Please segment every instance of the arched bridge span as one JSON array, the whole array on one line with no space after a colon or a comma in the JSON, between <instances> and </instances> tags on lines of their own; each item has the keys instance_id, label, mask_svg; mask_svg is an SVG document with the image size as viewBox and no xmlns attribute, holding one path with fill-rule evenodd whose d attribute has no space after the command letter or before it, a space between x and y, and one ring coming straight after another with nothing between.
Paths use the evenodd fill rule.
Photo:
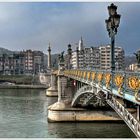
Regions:
<instances>
[{"instance_id":1,"label":"arched bridge span","mask_svg":"<svg viewBox=\"0 0 140 140\"><path fill-rule=\"evenodd\" d=\"M137 137L140 137L140 124L139 120L140 116L140 107L139 109L140 101L139 95L140 87L140 73L122 72L99 71L79 70L68 70L64 71L64 76L74 80L81 83L84 83L85 86L83 86L77 90L77 91L73 98L71 106L76 106L77 103L78 105L79 100L83 95L87 95L86 101L85 99L82 104L87 104L89 103L91 99L95 98L101 100L99 101L103 101L101 97L102 96L99 96L100 91L105 98L105 102L115 110L118 114L125 122L134 133ZM118 97L127 101L131 102L137 106L137 117L133 116L122 103L118 101L116 97Z\"/></svg>"}]
</instances>

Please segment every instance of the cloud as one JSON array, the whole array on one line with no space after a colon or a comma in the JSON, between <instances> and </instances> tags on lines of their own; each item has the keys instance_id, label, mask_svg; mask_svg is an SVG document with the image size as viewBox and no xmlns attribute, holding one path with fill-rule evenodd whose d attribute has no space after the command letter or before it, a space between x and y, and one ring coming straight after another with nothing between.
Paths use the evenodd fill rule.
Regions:
<instances>
[{"instance_id":1,"label":"cloud","mask_svg":"<svg viewBox=\"0 0 140 140\"><path fill-rule=\"evenodd\" d=\"M85 3L87 2L81 3L60 3L62 2L56 3L48 3L50 2L43 3L39 3L41 2L35 3L32 2L28 3L0 3L0 45L8 49L14 50L31 49L37 50L41 50L47 53L48 42L51 42L52 48L53 53L58 53L62 51L67 49L67 44L71 43L75 49L75 42L76 44L82 35L84 40L85 46L89 47L92 46L97 46L105 44L109 44L110 40L107 33L105 25L105 20L108 16L107 7L110 3L93 2ZM140 19L139 15L140 9L140 3L115 3L118 7L118 13L122 14L120 26L116 38L116 46L122 46L125 50L127 54L131 54L136 51L139 47L140 41L139 37L140 35L140 30L139 25Z\"/></svg>"}]
</instances>

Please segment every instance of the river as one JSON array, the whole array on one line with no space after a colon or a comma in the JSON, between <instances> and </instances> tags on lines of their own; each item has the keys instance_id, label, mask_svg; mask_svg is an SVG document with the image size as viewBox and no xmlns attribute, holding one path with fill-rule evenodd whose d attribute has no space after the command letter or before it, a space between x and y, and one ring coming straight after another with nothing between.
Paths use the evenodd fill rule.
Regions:
<instances>
[{"instance_id":1,"label":"river","mask_svg":"<svg viewBox=\"0 0 140 140\"><path fill-rule=\"evenodd\" d=\"M80 138L84 137L85 138L135 138L135 136L131 131L125 124L126 123L91 123L93 122L85 123L78 123L80 122L74 123L48 123L47 120L47 106L53 103L58 99L56 98L46 97L45 92L45 90L33 89L35 90L25 89L0 89L0 138Z\"/></svg>"}]
</instances>

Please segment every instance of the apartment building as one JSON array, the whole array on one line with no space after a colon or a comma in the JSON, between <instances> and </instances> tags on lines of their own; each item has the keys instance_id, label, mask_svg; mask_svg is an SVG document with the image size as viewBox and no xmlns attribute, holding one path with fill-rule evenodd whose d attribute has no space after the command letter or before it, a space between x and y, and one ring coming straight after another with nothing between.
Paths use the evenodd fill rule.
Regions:
<instances>
[{"instance_id":1,"label":"apartment building","mask_svg":"<svg viewBox=\"0 0 140 140\"><path fill-rule=\"evenodd\" d=\"M76 50L72 51L71 56L71 64L73 69L78 69L76 68L81 69L82 69L84 65L84 51L83 40L81 36L81 39L79 40L79 44L80 45L76 46Z\"/></svg>"},{"instance_id":2,"label":"apartment building","mask_svg":"<svg viewBox=\"0 0 140 140\"><path fill-rule=\"evenodd\" d=\"M71 62L72 64L72 68L75 69L77 68L77 60L78 62L78 66L79 64L78 68L81 69L85 68L89 69L93 68L91 69L99 69L100 67L100 56L99 49L98 47L94 47L86 48L84 47L82 37L81 38L79 41L79 44L78 49L72 52ZM77 57L78 54L78 59Z\"/></svg>"},{"instance_id":3,"label":"apartment building","mask_svg":"<svg viewBox=\"0 0 140 140\"><path fill-rule=\"evenodd\" d=\"M21 51L16 53L10 54L0 54L0 74L8 75L17 74L36 74L42 71L44 71L45 66L44 65L44 56L43 52L39 51L25 50L27 51Z\"/></svg>"},{"instance_id":4,"label":"apartment building","mask_svg":"<svg viewBox=\"0 0 140 140\"><path fill-rule=\"evenodd\" d=\"M34 65L33 52L32 50L25 50L27 51L23 51L23 52L25 59L25 73L28 74L33 74L34 72Z\"/></svg>"},{"instance_id":5,"label":"apartment building","mask_svg":"<svg viewBox=\"0 0 140 140\"><path fill-rule=\"evenodd\" d=\"M100 54L100 69L103 69L107 70L111 68L111 46L109 45L105 46L99 46ZM115 47L115 51L114 55L115 61L115 69L118 70L124 70L125 65L124 60L125 56L124 55L124 50L120 47Z\"/></svg>"},{"instance_id":6,"label":"apartment building","mask_svg":"<svg viewBox=\"0 0 140 140\"><path fill-rule=\"evenodd\" d=\"M33 66L35 74L40 73L38 72L43 72L44 68L45 70L44 61L44 56L43 52L39 51L34 51L33 53L34 67Z\"/></svg>"},{"instance_id":7,"label":"apartment building","mask_svg":"<svg viewBox=\"0 0 140 140\"><path fill-rule=\"evenodd\" d=\"M10 74L24 74L25 73L24 68L25 70L25 58L23 53L22 52L18 52L20 53L13 54L13 58L14 64L13 65L14 69L13 73Z\"/></svg>"},{"instance_id":8,"label":"apartment building","mask_svg":"<svg viewBox=\"0 0 140 140\"><path fill-rule=\"evenodd\" d=\"M100 69L100 57L99 48L97 47L91 47L89 48L85 48L84 51L84 67L91 69Z\"/></svg>"},{"instance_id":9,"label":"apartment building","mask_svg":"<svg viewBox=\"0 0 140 140\"><path fill-rule=\"evenodd\" d=\"M78 69L76 68L83 69L101 69L106 70L111 69L111 46L109 45L107 45L96 47L85 48L83 45L83 41L81 37L81 40L79 42L78 51L76 50L72 52L71 62L73 70L74 69ZM115 47L115 69L118 70L124 70L125 66L124 59L124 50L120 47ZM78 66L77 68L77 64L78 62Z\"/></svg>"}]
</instances>

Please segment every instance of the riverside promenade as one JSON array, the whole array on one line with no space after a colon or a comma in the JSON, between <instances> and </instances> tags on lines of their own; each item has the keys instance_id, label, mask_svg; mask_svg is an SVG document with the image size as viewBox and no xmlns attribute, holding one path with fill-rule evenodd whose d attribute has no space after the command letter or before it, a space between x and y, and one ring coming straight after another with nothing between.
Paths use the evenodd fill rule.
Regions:
<instances>
[{"instance_id":1,"label":"riverside promenade","mask_svg":"<svg viewBox=\"0 0 140 140\"><path fill-rule=\"evenodd\" d=\"M0 85L0 89L46 89L49 87L46 85Z\"/></svg>"},{"instance_id":2,"label":"riverside promenade","mask_svg":"<svg viewBox=\"0 0 140 140\"><path fill-rule=\"evenodd\" d=\"M15 78L17 82L16 84L14 83L12 83L13 78L6 76L1 77L4 79L3 82L5 79L5 83L4 81L1 85L0 83L0 89L47 89L49 87L50 75L46 75L41 73L42 74L40 74L34 78L29 78L29 81L31 81L31 82L27 82L28 80L27 81L27 77L26 75L24 79L24 76L18 76L16 77L15 75ZM22 83L24 84L20 84L18 83L20 79L20 82L22 79L24 83L26 81L26 84ZM11 79L11 82L6 82L6 81L10 81Z\"/></svg>"}]
</instances>

